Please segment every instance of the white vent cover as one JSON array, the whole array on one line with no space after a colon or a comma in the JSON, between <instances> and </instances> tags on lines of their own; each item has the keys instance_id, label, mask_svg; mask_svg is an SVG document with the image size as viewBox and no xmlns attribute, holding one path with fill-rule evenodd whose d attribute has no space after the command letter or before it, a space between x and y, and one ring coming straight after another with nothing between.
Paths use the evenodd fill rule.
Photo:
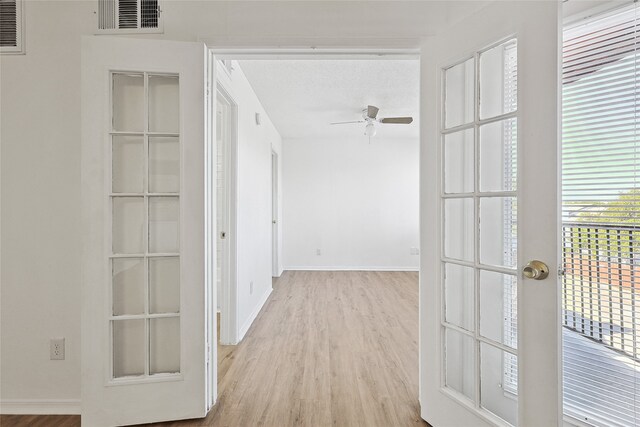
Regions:
<instances>
[{"instance_id":1,"label":"white vent cover","mask_svg":"<svg viewBox=\"0 0 640 427\"><path fill-rule=\"evenodd\" d=\"M98 0L98 8L97 12L98 20L98 31L103 33L124 32L161 32L161 24L159 0Z\"/></svg>"},{"instance_id":2,"label":"white vent cover","mask_svg":"<svg viewBox=\"0 0 640 427\"><path fill-rule=\"evenodd\" d=\"M22 0L0 0L0 53L23 53L23 5Z\"/></svg>"}]
</instances>

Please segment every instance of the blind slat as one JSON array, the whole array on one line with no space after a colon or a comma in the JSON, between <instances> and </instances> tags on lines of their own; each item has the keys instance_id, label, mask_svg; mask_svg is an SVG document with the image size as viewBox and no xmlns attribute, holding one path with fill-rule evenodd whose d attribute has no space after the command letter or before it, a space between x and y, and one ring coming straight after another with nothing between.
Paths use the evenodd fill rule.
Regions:
<instances>
[{"instance_id":1,"label":"blind slat","mask_svg":"<svg viewBox=\"0 0 640 427\"><path fill-rule=\"evenodd\" d=\"M563 62L562 218L563 262L563 354L565 411L595 425L638 425L640 411L636 389L639 382L640 341L636 336L640 320L640 184L640 144L638 137L639 94L638 89L638 15L635 5L564 31Z\"/></svg>"}]
</instances>

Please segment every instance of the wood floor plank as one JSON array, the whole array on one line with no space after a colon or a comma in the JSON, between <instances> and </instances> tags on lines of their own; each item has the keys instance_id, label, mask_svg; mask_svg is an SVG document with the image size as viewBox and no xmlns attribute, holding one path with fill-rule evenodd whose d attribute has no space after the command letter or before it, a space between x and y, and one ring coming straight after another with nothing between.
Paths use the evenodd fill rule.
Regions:
<instances>
[{"instance_id":1,"label":"wood floor plank","mask_svg":"<svg viewBox=\"0 0 640 427\"><path fill-rule=\"evenodd\" d=\"M219 396L217 404L205 419L153 424L161 427L214 426L226 427L345 426L389 427L394 426L429 426L420 419L418 399L418 274L413 272L333 272L289 271L274 281L274 291L244 339L238 346L218 346L219 368ZM75 427L79 425L79 417L56 418L3 416L0 420L2 427L45 426Z\"/></svg>"}]
</instances>

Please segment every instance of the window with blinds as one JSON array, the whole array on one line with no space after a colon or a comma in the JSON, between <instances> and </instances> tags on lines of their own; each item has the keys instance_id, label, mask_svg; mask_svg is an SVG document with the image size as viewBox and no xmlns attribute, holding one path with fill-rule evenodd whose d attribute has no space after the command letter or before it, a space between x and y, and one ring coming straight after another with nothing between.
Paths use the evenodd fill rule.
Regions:
<instances>
[{"instance_id":1,"label":"window with blinds","mask_svg":"<svg viewBox=\"0 0 640 427\"><path fill-rule=\"evenodd\" d=\"M638 21L640 10L635 4L597 17L565 29L563 50L562 167L562 223L564 276L563 281L563 336L564 408L566 414L593 425L640 425L640 405L638 401L640 342L640 244L640 166L638 64Z\"/></svg>"},{"instance_id":2,"label":"window with blinds","mask_svg":"<svg viewBox=\"0 0 640 427\"><path fill-rule=\"evenodd\" d=\"M98 20L98 31L104 33L141 32L154 33L162 31L161 13L159 0L98 0L98 8L97 12Z\"/></svg>"},{"instance_id":3,"label":"window with blinds","mask_svg":"<svg viewBox=\"0 0 640 427\"><path fill-rule=\"evenodd\" d=\"M23 4L22 0L0 0L0 53L23 53Z\"/></svg>"}]
</instances>

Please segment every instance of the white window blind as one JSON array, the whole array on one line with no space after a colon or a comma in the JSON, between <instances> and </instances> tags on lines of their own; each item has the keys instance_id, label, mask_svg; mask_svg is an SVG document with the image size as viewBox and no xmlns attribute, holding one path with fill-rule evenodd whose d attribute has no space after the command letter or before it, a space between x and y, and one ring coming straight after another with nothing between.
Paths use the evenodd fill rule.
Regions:
<instances>
[{"instance_id":1,"label":"white window blind","mask_svg":"<svg viewBox=\"0 0 640 427\"><path fill-rule=\"evenodd\" d=\"M504 161L503 170L503 188L516 188L517 168L517 122L513 120L505 123L502 130L503 134L503 157ZM503 331L505 344L517 349L517 286L513 286L513 277L504 276L503 288L504 322ZM514 111L517 107L517 44L507 44L505 47L503 69L503 103L505 111ZM517 261L517 233L514 227L515 222L516 207L513 199L505 197L503 209L503 243L504 265L515 265ZM513 394L517 394L517 356L505 352L503 364L503 389Z\"/></svg>"},{"instance_id":2,"label":"white window blind","mask_svg":"<svg viewBox=\"0 0 640 427\"><path fill-rule=\"evenodd\" d=\"M161 25L161 14L159 0L98 0L98 30L101 32L113 33L114 32L159 32L162 30Z\"/></svg>"},{"instance_id":3,"label":"white window blind","mask_svg":"<svg viewBox=\"0 0 640 427\"><path fill-rule=\"evenodd\" d=\"M23 53L23 16L22 9L23 5L22 0L0 0L0 53Z\"/></svg>"},{"instance_id":4,"label":"white window blind","mask_svg":"<svg viewBox=\"0 0 640 427\"><path fill-rule=\"evenodd\" d=\"M632 5L565 29L563 52L562 166L563 219L563 258L565 273L563 280L563 333L564 403L565 413L593 425L614 425L631 426L640 424L639 385L640 327L640 247L637 240L640 235L640 143L638 137L639 92L638 87L638 6Z\"/></svg>"}]
</instances>

